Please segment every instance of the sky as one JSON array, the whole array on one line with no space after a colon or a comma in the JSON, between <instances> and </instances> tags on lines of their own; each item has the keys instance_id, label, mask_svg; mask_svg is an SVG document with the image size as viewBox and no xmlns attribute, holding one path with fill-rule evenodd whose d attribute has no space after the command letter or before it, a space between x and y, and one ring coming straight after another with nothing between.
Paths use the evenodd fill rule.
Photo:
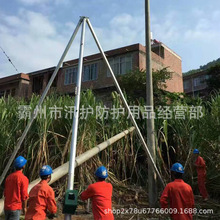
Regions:
<instances>
[{"instance_id":1,"label":"sky","mask_svg":"<svg viewBox=\"0 0 220 220\"><path fill-rule=\"evenodd\" d=\"M51 67L56 66L79 20L80 15L89 17L91 23L101 44L104 51L113 49L137 43L145 44L145 17L144 0L12 0L8 1L4 0L0 0L0 45L13 62L19 72L25 73ZM182 1L172 0L150 0L151 28L153 38L162 42L178 54L182 59L182 68L183 72L196 68L220 57L220 0L186 0ZM0 77L16 74L15 68L13 67L0 49ZM86 28L85 45L84 56L99 52L88 28ZM79 56L79 52L80 32L79 32L65 60L75 59Z\"/></svg>"}]
</instances>

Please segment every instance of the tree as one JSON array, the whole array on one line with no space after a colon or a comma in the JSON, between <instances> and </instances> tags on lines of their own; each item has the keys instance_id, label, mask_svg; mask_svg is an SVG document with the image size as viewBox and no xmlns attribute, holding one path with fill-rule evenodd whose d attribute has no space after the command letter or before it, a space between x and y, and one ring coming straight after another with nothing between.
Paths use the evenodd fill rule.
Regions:
<instances>
[{"instance_id":1,"label":"tree","mask_svg":"<svg viewBox=\"0 0 220 220\"><path fill-rule=\"evenodd\" d=\"M146 71L137 69L135 70L122 76L118 76L118 80L122 89L124 89L127 95L131 97L133 99L138 99L141 97L145 99L146 95ZM166 81L172 78L172 72L169 71L167 67L160 70L154 70L152 71L153 77L153 82L154 102L156 104L161 104L166 101L166 94L170 92L165 91L166 87L167 89Z\"/></svg>"},{"instance_id":2,"label":"tree","mask_svg":"<svg viewBox=\"0 0 220 220\"><path fill-rule=\"evenodd\" d=\"M209 77L206 81L207 81L207 84L210 91L215 90L219 90L220 88L220 64L215 65L217 66L211 67L209 68L207 73Z\"/></svg>"}]
</instances>

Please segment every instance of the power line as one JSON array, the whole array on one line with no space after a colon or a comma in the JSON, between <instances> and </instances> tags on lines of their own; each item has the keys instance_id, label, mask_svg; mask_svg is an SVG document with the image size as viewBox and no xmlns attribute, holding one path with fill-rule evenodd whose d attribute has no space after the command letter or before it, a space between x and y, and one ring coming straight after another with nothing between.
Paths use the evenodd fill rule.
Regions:
<instances>
[{"instance_id":1,"label":"power line","mask_svg":"<svg viewBox=\"0 0 220 220\"><path fill-rule=\"evenodd\" d=\"M15 66L12 61L6 53L0 45L0 47L1 49L3 53L4 53L8 60L10 62L17 72L18 74L19 72Z\"/></svg>"}]
</instances>

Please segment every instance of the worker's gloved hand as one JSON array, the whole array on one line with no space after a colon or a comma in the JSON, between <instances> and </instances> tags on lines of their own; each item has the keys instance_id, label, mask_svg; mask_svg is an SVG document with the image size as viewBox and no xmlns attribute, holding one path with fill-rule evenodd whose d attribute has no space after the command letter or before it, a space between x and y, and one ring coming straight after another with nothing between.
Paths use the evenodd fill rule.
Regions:
<instances>
[{"instance_id":1,"label":"worker's gloved hand","mask_svg":"<svg viewBox=\"0 0 220 220\"><path fill-rule=\"evenodd\" d=\"M51 214L47 214L48 219L52 219L57 217L57 215L55 214L49 213Z\"/></svg>"}]
</instances>

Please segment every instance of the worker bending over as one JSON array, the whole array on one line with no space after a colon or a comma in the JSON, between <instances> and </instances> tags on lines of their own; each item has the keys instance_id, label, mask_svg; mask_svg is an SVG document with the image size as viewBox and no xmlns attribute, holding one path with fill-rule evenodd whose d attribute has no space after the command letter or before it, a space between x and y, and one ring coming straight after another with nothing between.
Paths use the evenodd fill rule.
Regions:
<instances>
[{"instance_id":1,"label":"worker bending over","mask_svg":"<svg viewBox=\"0 0 220 220\"><path fill-rule=\"evenodd\" d=\"M107 170L103 165L96 170L95 174L97 178L97 182L88 186L88 187L83 193L82 191L81 198L82 200L86 200L89 198L93 199L92 200L92 208L94 219L95 220L113 220L114 218L113 214L112 213L112 192L113 188L111 184L112 183L108 183L104 180L108 177L108 173Z\"/></svg>"},{"instance_id":2,"label":"worker bending over","mask_svg":"<svg viewBox=\"0 0 220 220\"><path fill-rule=\"evenodd\" d=\"M204 159L200 156L199 155L199 151L198 149L194 149L193 154L194 162L195 160L194 164L196 168L198 177L198 185L200 193L202 196L204 201L207 201L208 199L208 195L205 184L206 182L206 165Z\"/></svg>"},{"instance_id":3,"label":"worker bending over","mask_svg":"<svg viewBox=\"0 0 220 220\"><path fill-rule=\"evenodd\" d=\"M31 189L29 196L29 203L26 215L25 216L25 220L42 220L46 219L47 211L49 211L49 212L51 219L56 212L57 212L57 208L55 199L55 195L53 190L48 184L48 183L51 179L51 174L53 173L52 168L48 165L46 165L41 168L40 172L40 176L41 180L38 184Z\"/></svg>"},{"instance_id":4,"label":"worker bending over","mask_svg":"<svg viewBox=\"0 0 220 220\"><path fill-rule=\"evenodd\" d=\"M16 170L16 171L11 174L6 178L5 182L4 197L5 197L4 204L5 219L8 220L19 220L22 208L25 215L27 207L28 191L28 187L29 181L28 179L23 173L24 168L27 161L24 157L20 156L19 156L15 159L14 164L14 166Z\"/></svg>"},{"instance_id":5,"label":"worker bending over","mask_svg":"<svg viewBox=\"0 0 220 220\"><path fill-rule=\"evenodd\" d=\"M193 218L192 214L188 213L190 212L192 213L192 209L194 208L194 197L193 192L191 186L186 183L182 180L182 176L184 172L184 170L183 166L179 163L176 163L172 165L171 170L172 176L173 176L175 180L171 183L167 184L164 190L160 199L161 208L170 208L170 211L174 214L171 214L171 218L174 220L192 220Z\"/></svg>"}]
</instances>

